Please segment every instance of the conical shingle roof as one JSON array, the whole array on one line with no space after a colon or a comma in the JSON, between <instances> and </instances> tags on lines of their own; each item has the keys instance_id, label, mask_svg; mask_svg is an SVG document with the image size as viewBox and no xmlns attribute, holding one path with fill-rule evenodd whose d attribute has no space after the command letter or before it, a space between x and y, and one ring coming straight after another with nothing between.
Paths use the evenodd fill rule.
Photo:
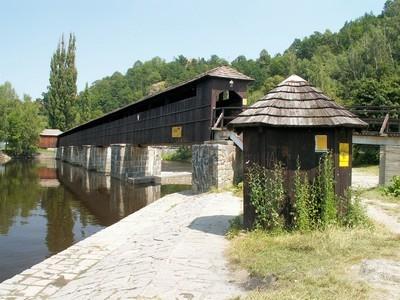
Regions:
<instances>
[{"instance_id":1,"label":"conical shingle roof","mask_svg":"<svg viewBox=\"0 0 400 300\"><path fill-rule=\"evenodd\" d=\"M292 75L279 84L262 98L240 114L229 124L234 127L244 127L264 125L266 126L289 127L345 127L360 128L368 126L365 122L361 120L355 115L335 102L327 96L320 90L314 87L306 80L296 75Z\"/></svg>"}]
</instances>

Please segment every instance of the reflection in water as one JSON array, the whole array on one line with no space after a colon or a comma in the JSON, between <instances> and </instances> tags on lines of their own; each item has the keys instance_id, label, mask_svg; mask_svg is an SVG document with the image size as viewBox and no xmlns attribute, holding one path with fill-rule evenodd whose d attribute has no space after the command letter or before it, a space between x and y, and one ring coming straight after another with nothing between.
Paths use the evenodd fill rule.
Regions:
<instances>
[{"instance_id":1,"label":"reflection in water","mask_svg":"<svg viewBox=\"0 0 400 300\"><path fill-rule=\"evenodd\" d=\"M160 185L137 185L127 184L123 181L106 176L100 173L92 172L88 172L84 169L60 162L57 162L57 169L58 177L63 186L77 197L99 221L101 225L107 226L113 224L118 220L136 211L150 203L160 198Z\"/></svg>"},{"instance_id":2,"label":"reflection in water","mask_svg":"<svg viewBox=\"0 0 400 300\"><path fill-rule=\"evenodd\" d=\"M0 171L0 282L58 252L128 215L154 201L162 195L181 190L188 189L188 186L166 186L146 185L134 186L98 173L85 171L87 170L52 160L42 162L24 161L17 161L11 162L2 167Z\"/></svg>"}]
</instances>

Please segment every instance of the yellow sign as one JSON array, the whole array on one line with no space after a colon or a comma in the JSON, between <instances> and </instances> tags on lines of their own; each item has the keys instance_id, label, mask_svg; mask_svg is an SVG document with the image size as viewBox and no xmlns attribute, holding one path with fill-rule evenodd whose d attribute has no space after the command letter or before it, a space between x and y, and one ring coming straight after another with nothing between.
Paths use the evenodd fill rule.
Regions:
<instances>
[{"instance_id":1,"label":"yellow sign","mask_svg":"<svg viewBox=\"0 0 400 300\"><path fill-rule=\"evenodd\" d=\"M242 101L242 105L246 106L247 104L247 98L243 98Z\"/></svg>"},{"instance_id":2,"label":"yellow sign","mask_svg":"<svg viewBox=\"0 0 400 300\"><path fill-rule=\"evenodd\" d=\"M327 135L315 135L315 151L318 152L324 152L328 151Z\"/></svg>"},{"instance_id":3,"label":"yellow sign","mask_svg":"<svg viewBox=\"0 0 400 300\"><path fill-rule=\"evenodd\" d=\"M176 127L172 127L172 137L175 138L181 138L182 136L182 127L180 126L174 126Z\"/></svg>"},{"instance_id":4,"label":"yellow sign","mask_svg":"<svg viewBox=\"0 0 400 300\"><path fill-rule=\"evenodd\" d=\"M350 158L349 151L349 143L339 143L339 167L349 167L349 156Z\"/></svg>"}]
</instances>

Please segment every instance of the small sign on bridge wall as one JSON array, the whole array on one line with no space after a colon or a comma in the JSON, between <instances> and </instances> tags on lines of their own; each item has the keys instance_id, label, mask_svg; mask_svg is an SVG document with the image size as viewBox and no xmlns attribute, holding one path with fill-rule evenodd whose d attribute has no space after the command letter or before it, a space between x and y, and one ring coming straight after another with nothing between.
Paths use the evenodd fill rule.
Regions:
<instances>
[{"instance_id":1,"label":"small sign on bridge wall","mask_svg":"<svg viewBox=\"0 0 400 300\"><path fill-rule=\"evenodd\" d=\"M181 138L182 136L182 126L175 126L173 128L172 126L172 131L171 131L173 139L174 138Z\"/></svg>"}]
</instances>

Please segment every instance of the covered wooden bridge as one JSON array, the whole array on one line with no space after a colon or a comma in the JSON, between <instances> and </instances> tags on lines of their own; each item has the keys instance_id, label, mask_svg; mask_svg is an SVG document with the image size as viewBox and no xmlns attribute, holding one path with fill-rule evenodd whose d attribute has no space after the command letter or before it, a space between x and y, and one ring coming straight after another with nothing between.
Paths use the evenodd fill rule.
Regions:
<instances>
[{"instance_id":1,"label":"covered wooden bridge","mask_svg":"<svg viewBox=\"0 0 400 300\"><path fill-rule=\"evenodd\" d=\"M253 79L229 67L223 66L211 70L183 83L169 88L156 94L150 95L138 101L74 128L60 135L59 140L59 146L75 146L88 145L105 146L122 143L128 144L141 145L188 144L201 143L208 140L213 139L212 128L222 107L236 107L240 109L235 112L230 109L229 113L232 117L240 112L243 102L246 97L247 86Z\"/></svg>"},{"instance_id":2,"label":"covered wooden bridge","mask_svg":"<svg viewBox=\"0 0 400 300\"><path fill-rule=\"evenodd\" d=\"M233 170L227 170L225 166L237 160L236 146L225 139L231 135L238 145L242 142L231 132L227 131L225 125L241 112L243 107L246 103L247 86L253 79L227 66L222 66L199 75L187 81L145 98L67 131L59 136L57 158L71 163L82 166L88 169L110 174L111 176L136 182L142 182L160 175L161 171L161 161L158 145L178 145L182 144L197 145L193 147L193 181L198 190L204 190L211 186L220 186L228 182L232 182L232 178L237 172Z\"/></svg>"}]
</instances>

